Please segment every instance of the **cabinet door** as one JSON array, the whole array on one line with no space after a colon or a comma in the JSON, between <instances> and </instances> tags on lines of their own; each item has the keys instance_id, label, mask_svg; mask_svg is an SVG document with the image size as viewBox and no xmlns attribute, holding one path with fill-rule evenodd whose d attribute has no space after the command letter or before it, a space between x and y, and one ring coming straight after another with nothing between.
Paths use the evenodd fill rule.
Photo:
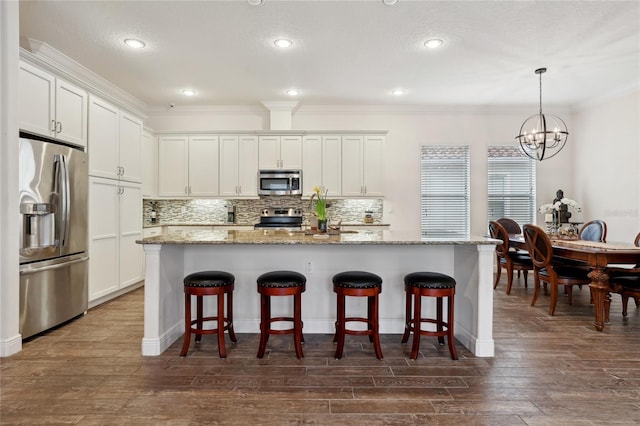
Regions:
<instances>
[{"instance_id":1,"label":"cabinet door","mask_svg":"<svg viewBox=\"0 0 640 426\"><path fill-rule=\"evenodd\" d=\"M86 91L57 78L56 83L56 93L55 97L56 101L56 138L81 146L87 146L87 106L88 96Z\"/></svg>"},{"instance_id":2,"label":"cabinet door","mask_svg":"<svg viewBox=\"0 0 640 426\"><path fill-rule=\"evenodd\" d=\"M189 171L189 196L217 196L219 189L218 171L219 159L219 140L218 136L193 136L189 138L189 147L188 151L189 159L188 163Z\"/></svg>"},{"instance_id":3,"label":"cabinet door","mask_svg":"<svg viewBox=\"0 0 640 426\"><path fill-rule=\"evenodd\" d=\"M239 164L239 148L238 146L239 140L238 136L220 136L219 143L219 193L221 196L234 197L238 196Z\"/></svg>"},{"instance_id":4,"label":"cabinet door","mask_svg":"<svg viewBox=\"0 0 640 426\"><path fill-rule=\"evenodd\" d=\"M19 77L19 125L20 129L26 131L45 136L54 136L55 126L55 77L27 63L20 62Z\"/></svg>"},{"instance_id":5,"label":"cabinet door","mask_svg":"<svg viewBox=\"0 0 640 426\"><path fill-rule=\"evenodd\" d=\"M119 208L119 289L123 288L141 281L144 278L143 273L143 249L141 245L135 243L136 240L142 239L142 190L140 184L124 182L120 181Z\"/></svg>"},{"instance_id":6,"label":"cabinet door","mask_svg":"<svg viewBox=\"0 0 640 426\"><path fill-rule=\"evenodd\" d=\"M280 168L298 170L302 169L302 136L280 136Z\"/></svg>"},{"instance_id":7,"label":"cabinet door","mask_svg":"<svg viewBox=\"0 0 640 426\"><path fill-rule=\"evenodd\" d=\"M119 209L118 182L114 180L90 177L89 184L89 301L92 301L118 290L119 286L118 259Z\"/></svg>"},{"instance_id":8,"label":"cabinet door","mask_svg":"<svg viewBox=\"0 0 640 426\"><path fill-rule=\"evenodd\" d=\"M90 119L88 149L89 163L89 174L93 176L103 177L113 179L119 179L118 159L119 155L119 110L113 106L94 96L90 96L89 101L89 113Z\"/></svg>"},{"instance_id":9,"label":"cabinet door","mask_svg":"<svg viewBox=\"0 0 640 426\"><path fill-rule=\"evenodd\" d=\"M150 133L144 131L142 142L143 179L143 197L154 198L157 194L158 166L158 155L157 138Z\"/></svg>"},{"instance_id":10,"label":"cabinet door","mask_svg":"<svg viewBox=\"0 0 640 426\"><path fill-rule=\"evenodd\" d=\"M363 191L362 176L362 152L363 136L342 136L342 196L353 196L357 197L361 196Z\"/></svg>"},{"instance_id":11,"label":"cabinet door","mask_svg":"<svg viewBox=\"0 0 640 426\"><path fill-rule=\"evenodd\" d=\"M143 127L142 122L139 118L122 111L121 110L119 120L119 164L121 168L121 174L120 179L126 181L140 183L142 182L142 139Z\"/></svg>"},{"instance_id":12,"label":"cabinet door","mask_svg":"<svg viewBox=\"0 0 640 426\"><path fill-rule=\"evenodd\" d=\"M159 163L158 186L158 192L160 196L178 196L183 197L187 195L188 185L188 138L185 136L159 137Z\"/></svg>"},{"instance_id":13,"label":"cabinet door","mask_svg":"<svg viewBox=\"0 0 640 426\"><path fill-rule=\"evenodd\" d=\"M254 136L240 136L238 143L238 194L242 197L257 197L257 188L258 160L259 156L258 151L258 137Z\"/></svg>"},{"instance_id":14,"label":"cabinet door","mask_svg":"<svg viewBox=\"0 0 640 426\"><path fill-rule=\"evenodd\" d=\"M323 136L322 141L322 184L323 190L327 190L327 196L338 196L342 195L342 136Z\"/></svg>"},{"instance_id":15,"label":"cabinet door","mask_svg":"<svg viewBox=\"0 0 640 426\"><path fill-rule=\"evenodd\" d=\"M280 136L259 136L259 169L276 169L280 168Z\"/></svg>"},{"instance_id":16,"label":"cabinet door","mask_svg":"<svg viewBox=\"0 0 640 426\"><path fill-rule=\"evenodd\" d=\"M364 195L372 197L382 197L384 192L383 183L383 162L384 136L365 136L363 147L363 177Z\"/></svg>"},{"instance_id":17,"label":"cabinet door","mask_svg":"<svg viewBox=\"0 0 640 426\"><path fill-rule=\"evenodd\" d=\"M322 138L318 135L309 135L304 137L302 148L303 157L302 160L302 177L303 197L311 197L314 193L313 188L316 186L322 186Z\"/></svg>"}]
</instances>

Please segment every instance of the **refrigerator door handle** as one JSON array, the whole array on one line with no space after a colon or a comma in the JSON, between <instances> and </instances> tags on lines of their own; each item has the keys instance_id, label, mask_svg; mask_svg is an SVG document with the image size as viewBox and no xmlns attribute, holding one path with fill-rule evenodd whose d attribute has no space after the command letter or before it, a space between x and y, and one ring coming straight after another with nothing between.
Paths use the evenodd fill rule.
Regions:
<instances>
[{"instance_id":1,"label":"refrigerator door handle","mask_svg":"<svg viewBox=\"0 0 640 426\"><path fill-rule=\"evenodd\" d=\"M70 265L87 261L90 258L87 256L83 256L76 259L58 263L51 264L44 266L33 266L33 264L21 265L19 273L22 275L45 271L58 269L66 267Z\"/></svg>"},{"instance_id":2,"label":"refrigerator door handle","mask_svg":"<svg viewBox=\"0 0 640 426\"><path fill-rule=\"evenodd\" d=\"M69 234L70 201L69 194L69 174L67 162L65 156L57 153L54 157L55 168L54 166L55 174L54 178L55 180L55 192L58 193L58 208L59 218L57 221L59 226L58 233L59 246L62 247L68 242Z\"/></svg>"}]
</instances>

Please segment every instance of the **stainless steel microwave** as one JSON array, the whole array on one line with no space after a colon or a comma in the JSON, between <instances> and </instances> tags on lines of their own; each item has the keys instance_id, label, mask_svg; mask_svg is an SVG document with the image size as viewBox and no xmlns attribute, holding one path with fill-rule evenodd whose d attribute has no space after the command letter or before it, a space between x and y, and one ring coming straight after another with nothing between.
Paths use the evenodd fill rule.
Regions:
<instances>
[{"instance_id":1,"label":"stainless steel microwave","mask_svg":"<svg viewBox=\"0 0 640 426\"><path fill-rule=\"evenodd\" d=\"M260 170L258 177L258 195L275 195L279 196L286 195L302 195L302 174L301 170Z\"/></svg>"}]
</instances>

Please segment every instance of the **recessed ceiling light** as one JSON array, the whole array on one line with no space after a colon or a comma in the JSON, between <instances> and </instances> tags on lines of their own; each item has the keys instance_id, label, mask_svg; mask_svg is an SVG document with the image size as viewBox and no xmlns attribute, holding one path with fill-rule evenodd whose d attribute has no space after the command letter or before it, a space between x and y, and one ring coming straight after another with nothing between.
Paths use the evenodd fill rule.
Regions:
<instances>
[{"instance_id":1,"label":"recessed ceiling light","mask_svg":"<svg viewBox=\"0 0 640 426\"><path fill-rule=\"evenodd\" d=\"M386 5L394 5L399 1L397 0L382 0L382 2Z\"/></svg>"},{"instance_id":2,"label":"recessed ceiling light","mask_svg":"<svg viewBox=\"0 0 640 426\"><path fill-rule=\"evenodd\" d=\"M283 48L287 48L292 46L292 41L287 39L278 39L274 41L274 44L278 47Z\"/></svg>"},{"instance_id":3,"label":"recessed ceiling light","mask_svg":"<svg viewBox=\"0 0 640 426\"><path fill-rule=\"evenodd\" d=\"M145 43L142 41L138 39L130 38L124 39L124 43L130 47L133 48L137 49L145 47Z\"/></svg>"},{"instance_id":4,"label":"recessed ceiling light","mask_svg":"<svg viewBox=\"0 0 640 426\"><path fill-rule=\"evenodd\" d=\"M263 4L263 0L248 0L249 5L256 6L262 5Z\"/></svg>"},{"instance_id":5,"label":"recessed ceiling light","mask_svg":"<svg viewBox=\"0 0 640 426\"><path fill-rule=\"evenodd\" d=\"M405 90L401 89L395 89L394 91L393 89L391 93L396 96L400 96L405 94L406 93Z\"/></svg>"},{"instance_id":6,"label":"recessed ceiling light","mask_svg":"<svg viewBox=\"0 0 640 426\"><path fill-rule=\"evenodd\" d=\"M196 91L192 89L184 89L180 92L185 96L194 96L196 93Z\"/></svg>"},{"instance_id":7,"label":"recessed ceiling light","mask_svg":"<svg viewBox=\"0 0 640 426\"><path fill-rule=\"evenodd\" d=\"M286 91L287 95L292 96L296 96L300 94L300 91L296 89L290 89Z\"/></svg>"},{"instance_id":8,"label":"recessed ceiling light","mask_svg":"<svg viewBox=\"0 0 640 426\"><path fill-rule=\"evenodd\" d=\"M442 39L434 38L435 39L430 39L424 42L424 46L431 49L436 48L437 48L443 45L443 41Z\"/></svg>"}]
</instances>

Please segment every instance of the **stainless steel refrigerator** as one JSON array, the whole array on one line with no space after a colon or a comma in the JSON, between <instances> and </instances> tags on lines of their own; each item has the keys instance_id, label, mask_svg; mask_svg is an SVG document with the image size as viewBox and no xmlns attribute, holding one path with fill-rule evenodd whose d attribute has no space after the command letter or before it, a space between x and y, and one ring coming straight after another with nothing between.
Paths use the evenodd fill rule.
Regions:
<instances>
[{"instance_id":1,"label":"stainless steel refrigerator","mask_svg":"<svg viewBox=\"0 0 640 426\"><path fill-rule=\"evenodd\" d=\"M79 149L55 143L21 137L19 141L19 177L20 227L20 331L23 339L32 336L84 313L88 306L88 268L87 235L88 163L87 154Z\"/></svg>"}]
</instances>

